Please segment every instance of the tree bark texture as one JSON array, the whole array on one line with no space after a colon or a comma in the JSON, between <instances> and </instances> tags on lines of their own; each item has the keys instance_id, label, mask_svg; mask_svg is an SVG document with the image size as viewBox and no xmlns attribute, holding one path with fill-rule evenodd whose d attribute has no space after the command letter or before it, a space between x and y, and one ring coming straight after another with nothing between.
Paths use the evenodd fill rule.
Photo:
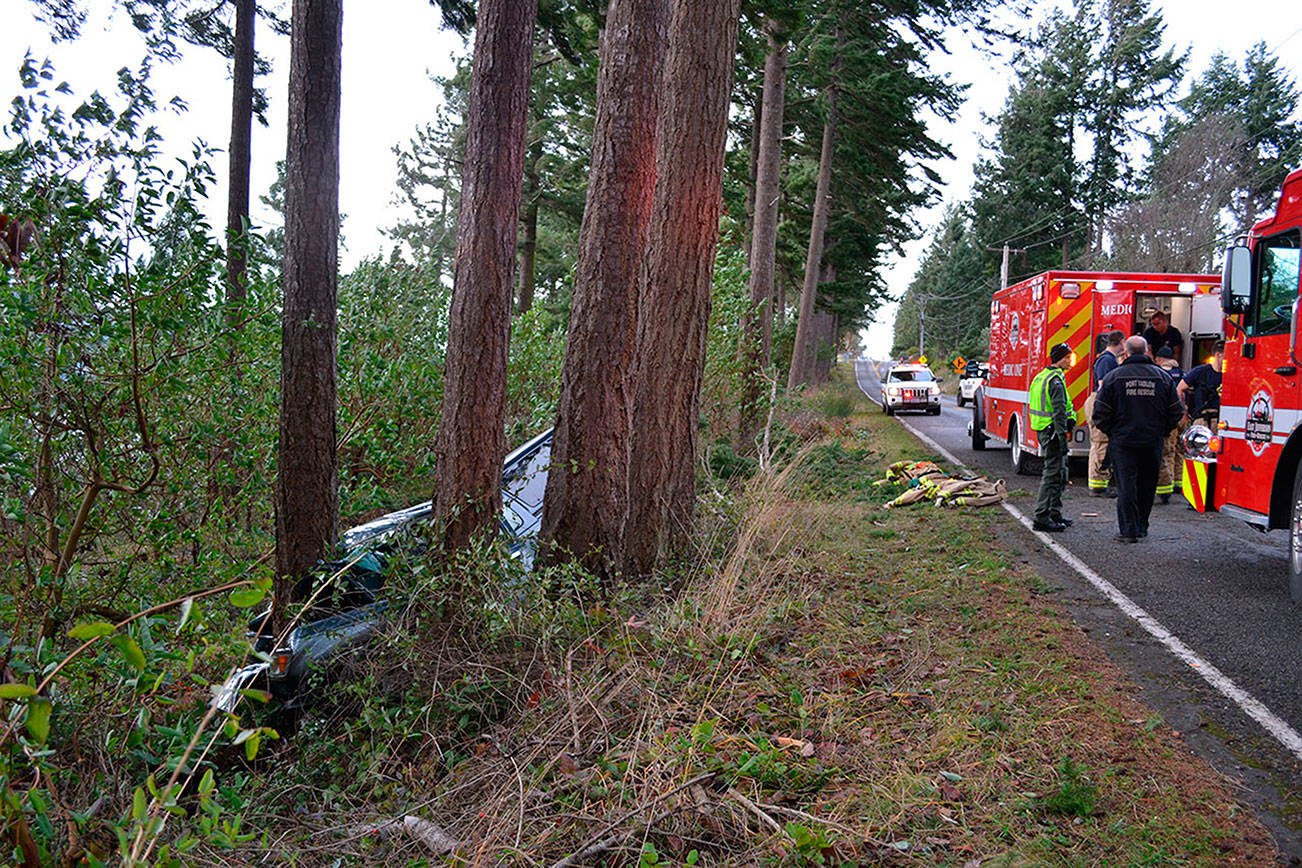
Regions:
<instances>
[{"instance_id":1,"label":"tree bark texture","mask_svg":"<svg viewBox=\"0 0 1302 868\"><path fill-rule=\"evenodd\" d=\"M819 386L826 384L830 378L831 361L837 326L837 316L819 306L820 300L816 300L814 315L814 356L811 372L810 385ZM819 279L820 285L836 281L836 269L834 265L825 262L820 266Z\"/></svg>"},{"instance_id":2,"label":"tree bark texture","mask_svg":"<svg viewBox=\"0 0 1302 868\"><path fill-rule=\"evenodd\" d=\"M825 385L830 379L832 361L835 356L836 346L837 316L832 313L816 308L815 315L816 328L818 333L816 341L817 345L812 381L813 385Z\"/></svg>"},{"instance_id":3,"label":"tree bark texture","mask_svg":"<svg viewBox=\"0 0 1302 868\"><path fill-rule=\"evenodd\" d=\"M646 575L668 555L685 547L691 530L695 499L695 467L699 406L719 216L727 114L738 31L740 0L673 0L656 182L645 264L641 272L637 343L634 356L632 438L629 467L629 509L621 561L626 575Z\"/></svg>"},{"instance_id":4,"label":"tree bark texture","mask_svg":"<svg viewBox=\"0 0 1302 868\"><path fill-rule=\"evenodd\" d=\"M536 281L536 261L540 187L539 162L542 157L542 142L540 140L529 148L528 158L524 176L523 211L520 228L521 238L520 244L518 286L516 301L516 312L521 314L530 310L533 304Z\"/></svg>"},{"instance_id":5,"label":"tree bark texture","mask_svg":"<svg viewBox=\"0 0 1302 868\"><path fill-rule=\"evenodd\" d=\"M763 122L764 99L764 89L762 85L752 97L752 122L750 128L750 139L748 177L745 202L745 213L752 221L753 226L754 210L757 192L756 187L758 170L759 144ZM747 249L748 265L752 246L748 245Z\"/></svg>"},{"instance_id":6,"label":"tree bark texture","mask_svg":"<svg viewBox=\"0 0 1302 868\"><path fill-rule=\"evenodd\" d=\"M442 412L435 442L436 466L434 500L436 515L445 520L444 545L449 550L464 547L475 532L495 530L501 508L501 465L506 450L504 424L508 340L526 132L536 0L484 0L479 5L466 127L466 145L459 210Z\"/></svg>"},{"instance_id":7,"label":"tree bark texture","mask_svg":"<svg viewBox=\"0 0 1302 868\"><path fill-rule=\"evenodd\" d=\"M774 291L783 116L784 111L787 41L776 34L774 25L770 23L766 29L768 41L764 77L756 160L755 199L751 237L749 290L750 306L745 316L743 329L747 361L745 379L746 386L741 402L739 439L744 448L750 444L757 421L760 401L768 391L762 379L771 362Z\"/></svg>"},{"instance_id":8,"label":"tree bark texture","mask_svg":"<svg viewBox=\"0 0 1302 868\"><path fill-rule=\"evenodd\" d=\"M612 575L625 517L630 438L630 378L637 330L639 272L643 262L656 182L656 157L664 56L667 44L670 0L611 0L602 37L592 161L579 246L558 413L545 498L540 551L545 562L572 557L604 579Z\"/></svg>"},{"instance_id":9,"label":"tree bark texture","mask_svg":"<svg viewBox=\"0 0 1302 868\"><path fill-rule=\"evenodd\" d=\"M282 318L281 403L276 504L276 599L278 607L295 598L295 583L326 555L335 542L338 507L336 433L336 324L339 155L342 13L342 0L294 0L292 22L285 202L284 302Z\"/></svg>"},{"instance_id":10,"label":"tree bark texture","mask_svg":"<svg viewBox=\"0 0 1302 868\"><path fill-rule=\"evenodd\" d=\"M811 382L816 345L813 317L819 279L820 264L824 249L824 238L831 203L830 182L836 119L836 92L833 86L828 88L826 115L821 147L814 206L802 288L797 316L796 333L787 385L790 390Z\"/></svg>"},{"instance_id":11,"label":"tree bark texture","mask_svg":"<svg viewBox=\"0 0 1302 868\"><path fill-rule=\"evenodd\" d=\"M246 234L249 215L250 191L251 132L253 110L254 46L256 0L235 0L236 15L233 60L233 84L227 224L227 305L229 321L237 328L241 318L240 309L246 294L247 251Z\"/></svg>"}]
</instances>

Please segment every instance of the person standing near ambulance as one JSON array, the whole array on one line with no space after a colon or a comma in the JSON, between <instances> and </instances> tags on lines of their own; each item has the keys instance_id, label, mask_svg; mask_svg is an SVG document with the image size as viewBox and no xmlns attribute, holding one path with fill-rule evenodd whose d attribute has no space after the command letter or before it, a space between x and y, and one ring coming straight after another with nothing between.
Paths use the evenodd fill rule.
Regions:
<instances>
[{"instance_id":1,"label":"person standing near ambulance","mask_svg":"<svg viewBox=\"0 0 1302 868\"><path fill-rule=\"evenodd\" d=\"M1126 358L1117 369L1107 376L1095 396L1094 423L1107 434L1119 493L1117 508L1118 532L1114 539L1123 543L1134 543L1146 536L1156 489L1163 442L1182 417L1183 411L1171 376L1155 365L1147 354L1147 343L1142 337L1132 336L1125 341Z\"/></svg>"},{"instance_id":2,"label":"person standing near ambulance","mask_svg":"<svg viewBox=\"0 0 1302 868\"><path fill-rule=\"evenodd\" d=\"M1095 390L1086 400L1083 408L1084 418L1089 427L1090 446L1088 468L1088 486L1091 495L1099 497L1116 497L1116 489L1112 483L1111 463L1108 454L1108 437L1092 422L1093 406L1098 387L1106 376L1120 364L1119 359L1123 351L1122 345L1124 333L1118 329L1102 335L1104 346L1094 360L1093 371Z\"/></svg>"},{"instance_id":3,"label":"person standing near ambulance","mask_svg":"<svg viewBox=\"0 0 1302 868\"><path fill-rule=\"evenodd\" d=\"M1179 438L1185 426L1183 420L1167 435L1163 445L1162 461L1159 470L1156 491L1157 500L1162 504L1169 504L1171 496L1175 490L1177 457L1180 451ZM1155 353L1154 360L1157 366L1170 375L1179 395L1179 385L1182 381L1183 373L1170 346L1164 346Z\"/></svg>"},{"instance_id":4,"label":"person standing near ambulance","mask_svg":"<svg viewBox=\"0 0 1302 868\"><path fill-rule=\"evenodd\" d=\"M1067 393L1065 371L1071 367L1071 349L1066 343L1053 345L1050 351L1050 364L1034 377L1028 391L1028 410L1031 428L1036 431L1043 460L1042 476L1032 525L1037 531L1059 532L1065 530L1073 521L1062 516L1062 496L1068 481L1068 451L1070 434L1076 423L1075 411Z\"/></svg>"},{"instance_id":5,"label":"person standing near ambulance","mask_svg":"<svg viewBox=\"0 0 1302 868\"><path fill-rule=\"evenodd\" d=\"M1215 429L1220 406L1220 395L1225 344L1225 340L1218 340L1214 346L1214 354L1207 363L1195 366L1185 375L1177 386L1177 393L1186 406L1186 421L1191 420Z\"/></svg>"}]
</instances>

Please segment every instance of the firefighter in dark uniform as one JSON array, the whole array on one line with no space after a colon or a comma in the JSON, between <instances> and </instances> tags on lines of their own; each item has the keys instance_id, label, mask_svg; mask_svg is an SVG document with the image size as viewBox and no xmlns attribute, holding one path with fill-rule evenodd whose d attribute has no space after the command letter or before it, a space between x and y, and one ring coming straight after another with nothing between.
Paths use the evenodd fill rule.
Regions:
<instances>
[{"instance_id":1,"label":"firefighter in dark uniform","mask_svg":"<svg viewBox=\"0 0 1302 868\"><path fill-rule=\"evenodd\" d=\"M1068 447L1070 435L1076 424L1075 410L1067 394L1065 372L1072 364L1071 350L1067 344L1061 343L1051 347L1049 365L1035 376L1029 387L1028 406L1031 428L1036 431L1043 459L1043 467L1033 524L1036 530L1055 532L1065 530L1072 522L1062 516L1062 496L1068 481Z\"/></svg>"},{"instance_id":2,"label":"firefighter in dark uniform","mask_svg":"<svg viewBox=\"0 0 1302 868\"><path fill-rule=\"evenodd\" d=\"M1096 395L1093 420L1108 436L1119 495L1117 504L1118 534L1114 537L1118 542L1133 543L1146 536L1157 484L1163 441L1183 416L1183 409L1176 392L1174 380L1147 355L1147 341L1134 335L1125 341L1126 358L1119 367L1105 378Z\"/></svg>"}]
</instances>

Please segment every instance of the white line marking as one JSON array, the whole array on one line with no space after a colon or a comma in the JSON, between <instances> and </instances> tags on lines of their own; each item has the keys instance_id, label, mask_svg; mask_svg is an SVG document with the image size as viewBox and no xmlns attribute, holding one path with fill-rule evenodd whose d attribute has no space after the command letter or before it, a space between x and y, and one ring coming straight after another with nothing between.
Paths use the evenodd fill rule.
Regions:
<instances>
[{"instance_id":1,"label":"white line marking","mask_svg":"<svg viewBox=\"0 0 1302 868\"><path fill-rule=\"evenodd\" d=\"M1010 514L1057 556L1092 585L1119 609L1138 624L1179 660L1192 668L1212 687L1236 705L1298 759L1302 761L1302 735L1248 692L1241 688L1212 664L1204 659L1142 608L1046 533L1034 530L1031 520L1015 507L1005 501L1002 505ZM920 440L955 465L967 466L933 439L901 419L900 423Z\"/></svg>"}]
</instances>

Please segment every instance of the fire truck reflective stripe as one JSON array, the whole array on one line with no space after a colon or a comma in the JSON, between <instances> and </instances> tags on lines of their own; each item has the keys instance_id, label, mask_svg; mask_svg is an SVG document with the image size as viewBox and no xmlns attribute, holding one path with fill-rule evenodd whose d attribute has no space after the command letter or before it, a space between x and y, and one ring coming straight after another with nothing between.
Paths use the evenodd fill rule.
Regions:
<instances>
[{"instance_id":1,"label":"fire truck reflective stripe","mask_svg":"<svg viewBox=\"0 0 1302 868\"><path fill-rule=\"evenodd\" d=\"M1004 400L1022 403L1026 403L1028 395L1027 390L1020 390L997 388L985 388L985 394L997 400Z\"/></svg>"},{"instance_id":2,"label":"fire truck reflective stripe","mask_svg":"<svg viewBox=\"0 0 1302 868\"><path fill-rule=\"evenodd\" d=\"M1186 498L1197 512L1206 512L1206 491L1208 482L1207 467L1205 463L1184 458L1182 476L1182 490Z\"/></svg>"}]
</instances>

